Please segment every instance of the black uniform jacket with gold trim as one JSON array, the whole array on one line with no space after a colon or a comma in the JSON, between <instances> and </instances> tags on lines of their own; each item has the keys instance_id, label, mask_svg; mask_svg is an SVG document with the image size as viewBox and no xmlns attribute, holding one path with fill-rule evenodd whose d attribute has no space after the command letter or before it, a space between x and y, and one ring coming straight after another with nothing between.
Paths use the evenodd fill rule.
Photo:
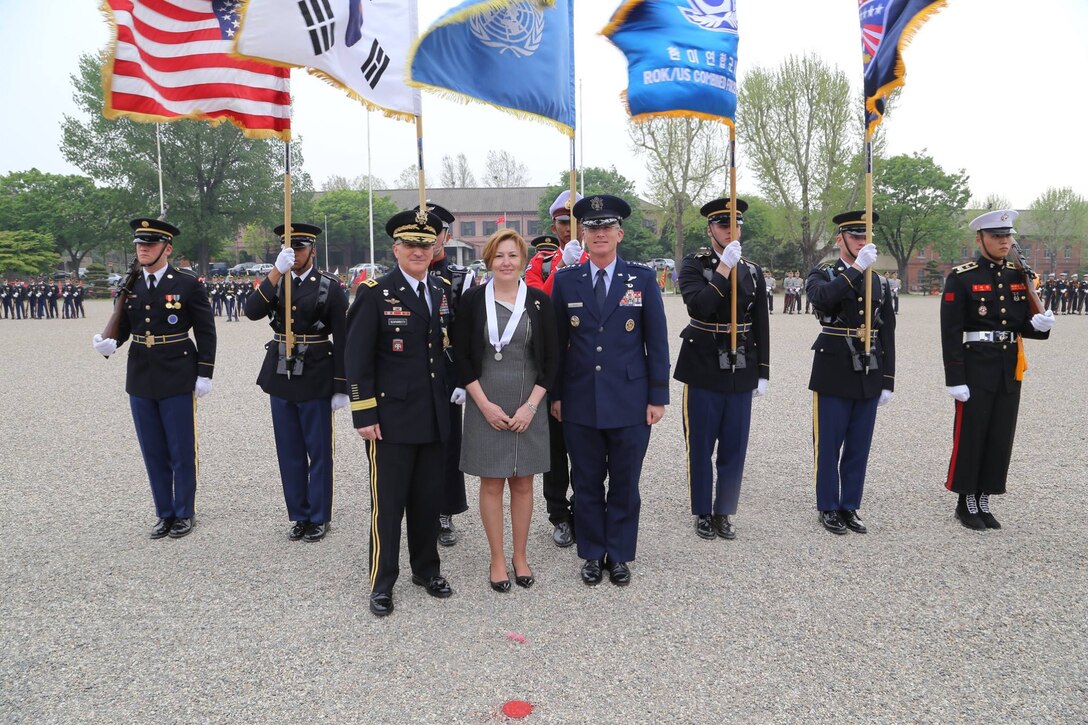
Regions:
<instances>
[{"instance_id":1,"label":"black uniform jacket with gold trim","mask_svg":"<svg viewBox=\"0 0 1088 725\"><path fill-rule=\"evenodd\" d=\"M732 371L719 365L719 352L730 349L730 332L713 330L731 322L731 281L716 271L719 259L709 247L683 258L678 276L678 283L691 322L681 333L682 343L673 377L679 381L705 389L729 393L753 391L757 386L759 378L769 379L769 316L766 285L762 268L744 259L736 267L738 291L737 307L739 320L752 326L745 332L738 331L737 345L745 350L745 367Z\"/></svg>"},{"instance_id":2,"label":"black uniform jacket with gold trim","mask_svg":"<svg viewBox=\"0 0 1088 725\"><path fill-rule=\"evenodd\" d=\"M1023 276L1011 262L994 262L979 254L975 261L954 268L946 279L940 313L943 358L946 386L964 385L993 392L1013 392L1022 384L1015 379L1018 344L1011 339L993 342L964 342L962 333L974 331L1011 332L1031 339L1047 339L1050 334L1036 331L1031 325L1027 289Z\"/></svg>"},{"instance_id":3,"label":"black uniform jacket with gold trim","mask_svg":"<svg viewBox=\"0 0 1088 725\"><path fill-rule=\"evenodd\" d=\"M399 267L378 279L369 279L360 285L348 313L345 359L354 428L379 424L383 441L400 444L417 444L445 441L449 433L449 396L446 385L446 366L443 361L448 338L442 327L442 311L448 307L447 288L431 274L426 279L433 308L432 314L416 293L417 281L406 279Z\"/></svg>"},{"instance_id":4,"label":"black uniform jacket with gold trim","mask_svg":"<svg viewBox=\"0 0 1088 725\"><path fill-rule=\"evenodd\" d=\"M325 342L295 342L304 350L302 374L289 377L278 372L280 342L274 339L265 344L266 354L256 383L268 394L294 402L331 397L335 393L348 393L344 365L344 350L346 331L347 296L339 280L333 275L312 268L304 279L292 289L292 331L297 335L312 335L329 337ZM274 333L283 333L285 320L283 286L293 275L287 274L275 288L266 276L255 291L245 298L245 315L252 320L261 320L275 310L275 318L270 324ZM327 291L322 302L321 289L324 285Z\"/></svg>"},{"instance_id":5,"label":"black uniform jacket with gold trim","mask_svg":"<svg viewBox=\"0 0 1088 725\"><path fill-rule=\"evenodd\" d=\"M895 360L895 316L892 298L879 274L869 269L872 280L872 326L877 332L871 343L872 364L867 374L854 368L854 353L864 352L864 339L848 331L857 331L864 323L865 278L862 272L845 264L840 257L833 265L817 267L807 274L806 295L818 314L822 330L812 347L815 354L808 388L821 394L850 399L870 399L879 395L881 390L894 390Z\"/></svg>"},{"instance_id":6,"label":"black uniform jacket with gold trim","mask_svg":"<svg viewBox=\"0 0 1088 725\"><path fill-rule=\"evenodd\" d=\"M216 330L210 305L204 288L194 276L168 265L153 294L149 293L142 273L136 281L132 291L125 303L125 313L121 318L117 342L120 347L132 335L140 335L144 342L133 341L128 354L126 390L130 395L152 399L161 399L194 391L196 376L212 378L216 351ZM147 345L150 334L152 345ZM191 328L193 337L187 336ZM166 335L165 342L159 342Z\"/></svg>"}]
</instances>

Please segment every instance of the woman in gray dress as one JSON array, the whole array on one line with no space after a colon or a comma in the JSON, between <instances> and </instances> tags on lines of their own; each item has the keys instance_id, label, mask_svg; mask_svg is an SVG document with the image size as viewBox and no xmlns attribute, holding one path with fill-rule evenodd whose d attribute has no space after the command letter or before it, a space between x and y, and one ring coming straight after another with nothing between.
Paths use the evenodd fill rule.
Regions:
<instances>
[{"instance_id":1,"label":"woman in gray dress","mask_svg":"<svg viewBox=\"0 0 1088 725\"><path fill-rule=\"evenodd\" d=\"M503 505L504 486L509 483L513 551L512 564L516 584L528 589L535 581L527 559L526 546L533 505L533 475L548 471L550 462L547 411L537 412L555 376L558 362L555 321L550 299L543 291L527 287L520 277L527 264L528 246L515 230L500 229L486 243L482 256L492 275L488 284L467 290L460 303L454 331L454 346L459 380L472 402L466 404L461 453L461 471L481 478L480 509L491 555L489 580L494 591L509 592L510 584L504 550Z\"/></svg>"}]
</instances>

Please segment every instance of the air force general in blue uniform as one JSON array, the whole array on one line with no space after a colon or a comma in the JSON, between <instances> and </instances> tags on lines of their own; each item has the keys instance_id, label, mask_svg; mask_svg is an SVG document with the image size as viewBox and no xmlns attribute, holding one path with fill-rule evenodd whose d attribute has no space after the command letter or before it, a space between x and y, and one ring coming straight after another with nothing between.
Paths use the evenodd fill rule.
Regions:
<instances>
[{"instance_id":1,"label":"air force general in blue uniform","mask_svg":"<svg viewBox=\"0 0 1088 725\"><path fill-rule=\"evenodd\" d=\"M585 560L580 574L587 585L600 583L603 567L608 569L613 584L626 585L632 578L627 563L635 558L640 507L639 480L652 425L662 418L669 400L669 357L664 307L654 271L645 265L627 262L617 256L617 247L623 237L622 220L631 214L629 204L615 196L599 195L579 200L572 212L582 222L588 261L557 270L552 295L556 312L560 357L559 376L552 397L552 412L562 423L572 466L572 484L578 504L574 511L579 556Z\"/></svg>"}]
</instances>

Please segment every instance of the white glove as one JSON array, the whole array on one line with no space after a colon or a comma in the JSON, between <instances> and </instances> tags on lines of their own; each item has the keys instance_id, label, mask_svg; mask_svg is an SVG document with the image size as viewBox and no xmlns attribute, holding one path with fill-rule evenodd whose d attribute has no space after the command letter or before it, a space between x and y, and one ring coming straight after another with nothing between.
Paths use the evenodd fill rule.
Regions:
<instances>
[{"instance_id":1,"label":"white glove","mask_svg":"<svg viewBox=\"0 0 1088 725\"><path fill-rule=\"evenodd\" d=\"M212 391L212 379L205 377L199 376L196 378L195 389L195 393L197 398L203 397Z\"/></svg>"},{"instance_id":2,"label":"white glove","mask_svg":"<svg viewBox=\"0 0 1088 725\"><path fill-rule=\"evenodd\" d=\"M582 246L578 240L571 239L563 249L562 256L563 262L565 266L574 265L580 262L583 252Z\"/></svg>"},{"instance_id":3,"label":"white glove","mask_svg":"<svg viewBox=\"0 0 1088 725\"><path fill-rule=\"evenodd\" d=\"M721 256L721 261L726 267L733 268L736 266L742 256L741 245L739 241L733 241L725 247Z\"/></svg>"},{"instance_id":4,"label":"white glove","mask_svg":"<svg viewBox=\"0 0 1088 725\"><path fill-rule=\"evenodd\" d=\"M960 402L967 402L970 397L970 392L968 386L964 385L953 386L947 387L948 394L956 400Z\"/></svg>"},{"instance_id":5,"label":"white glove","mask_svg":"<svg viewBox=\"0 0 1088 725\"><path fill-rule=\"evenodd\" d=\"M331 407L332 411L336 411L346 407L349 403L349 398L346 394L336 393L331 397Z\"/></svg>"},{"instance_id":6,"label":"white glove","mask_svg":"<svg viewBox=\"0 0 1088 725\"><path fill-rule=\"evenodd\" d=\"M758 381L756 390L754 392L754 397L762 397L766 395L768 390L769 380L760 378Z\"/></svg>"},{"instance_id":7,"label":"white glove","mask_svg":"<svg viewBox=\"0 0 1088 725\"><path fill-rule=\"evenodd\" d=\"M115 353L117 348L116 340L112 338L102 338L100 334L95 334L92 339L92 344L95 351L107 357Z\"/></svg>"},{"instance_id":8,"label":"white glove","mask_svg":"<svg viewBox=\"0 0 1088 725\"><path fill-rule=\"evenodd\" d=\"M1052 310L1048 309L1043 313L1036 313L1031 319L1032 327L1039 332L1049 332L1054 325L1055 319Z\"/></svg>"},{"instance_id":9,"label":"white glove","mask_svg":"<svg viewBox=\"0 0 1088 725\"><path fill-rule=\"evenodd\" d=\"M465 402L466 398L466 392L464 388L457 387L453 392L450 398L450 403L457 405L461 405Z\"/></svg>"},{"instance_id":10,"label":"white glove","mask_svg":"<svg viewBox=\"0 0 1088 725\"><path fill-rule=\"evenodd\" d=\"M275 263L275 267L280 273L285 275L293 267L295 260L295 250L291 247L284 247L279 253Z\"/></svg>"},{"instance_id":11,"label":"white glove","mask_svg":"<svg viewBox=\"0 0 1088 725\"><path fill-rule=\"evenodd\" d=\"M887 390L882 390L878 401L877 406L880 407L888 403L892 400L893 396L893 391Z\"/></svg>"},{"instance_id":12,"label":"white glove","mask_svg":"<svg viewBox=\"0 0 1088 725\"><path fill-rule=\"evenodd\" d=\"M858 253L856 259L857 266L862 270L866 270L876 261L878 254L877 247L871 243L865 245Z\"/></svg>"}]
</instances>

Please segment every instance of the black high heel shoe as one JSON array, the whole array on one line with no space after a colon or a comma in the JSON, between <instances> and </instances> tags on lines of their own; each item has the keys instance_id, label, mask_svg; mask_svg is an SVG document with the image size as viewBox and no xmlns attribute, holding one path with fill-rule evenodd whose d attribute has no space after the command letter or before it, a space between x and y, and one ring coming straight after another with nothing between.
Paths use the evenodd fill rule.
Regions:
<instances>
[{"instance_id":1,"label":"black high heel shoe","mask_svg":"<svg viewBox=\"0 0 1088 725\"><path fill-rule=\"evenodd\" d=\"M501 593L505 593L509 592L511 585L510 580L508 579L497 581L490 580L490 571L489 569L488 577L491 588L495 591Z\"/></svg>"},{"instance_id":2,"label":"black high heel shoe","mask_svg":"<svg viewBox=\"0 0 1088 725\"><path fill-rule=\"evenodd\" d=\"M527 589L533 586L535 582L535 578L532 574L525 576L517 575L516 567L514 565L513 560L511 560L511 566L514 571L516 584L521 587Z\"/></svg>"}]
</instances>

